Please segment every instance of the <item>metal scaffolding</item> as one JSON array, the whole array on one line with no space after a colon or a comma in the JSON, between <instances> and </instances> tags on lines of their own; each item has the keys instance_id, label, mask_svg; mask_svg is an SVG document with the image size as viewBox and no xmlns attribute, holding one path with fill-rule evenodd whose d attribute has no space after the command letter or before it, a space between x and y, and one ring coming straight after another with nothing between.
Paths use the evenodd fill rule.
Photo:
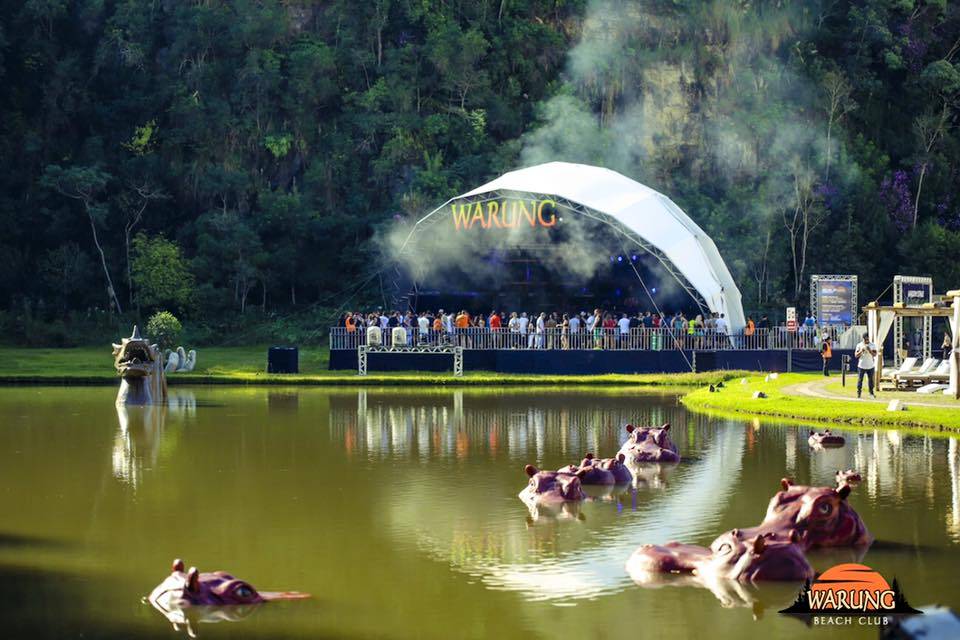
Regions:
<instances>
[{"instance_id":1,"label":"metal scaffolding","mask_svg":"<svg viewBox=\"0 0 960 640\"><path fill-rule=\"evenodd\" d=\"M423 345L390 347L386 346L372 346L362 345L357 348L358 360L358 376L366 376L368 369L367 362L369 353L398 354L449 354L453 356L453 376L462 377L464 369L463 358L463 347L451 345Z\"/></svg>"}]
</instances>

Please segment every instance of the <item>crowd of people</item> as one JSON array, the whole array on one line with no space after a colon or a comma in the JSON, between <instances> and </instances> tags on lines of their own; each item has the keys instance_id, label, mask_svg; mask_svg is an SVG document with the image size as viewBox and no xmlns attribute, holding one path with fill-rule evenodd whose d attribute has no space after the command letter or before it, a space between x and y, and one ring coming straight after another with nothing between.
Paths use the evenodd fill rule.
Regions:
<instances>
[{"instance_id":1,"label":"crowd of people","mask_svg":"<svg viewBox=\"0 0 960 640\"><path fill-rule=\"evenodd\" d=\"M576 313L546 312L533 313L491 310L488 314L441 310L436 311L378 311L369 313L347 312L338 323L344 330L350 346L362 340L368 326L380 327L384 343L391 341L391 330L398 327L406 329L407 344L454 344L468 348L595 349L614 349L723 348L733 342L740 347L759 348L776 339L767 316L763 314L757 321L748 316L745 327L733 332L724 313L692 314L688 317L682 310L662 316L659 312L643 311L631 314L598 309ZM800 348L816 348L819 344L818 328L810 315L799 325L795 345Z\"/></svg>"}]
</instances>

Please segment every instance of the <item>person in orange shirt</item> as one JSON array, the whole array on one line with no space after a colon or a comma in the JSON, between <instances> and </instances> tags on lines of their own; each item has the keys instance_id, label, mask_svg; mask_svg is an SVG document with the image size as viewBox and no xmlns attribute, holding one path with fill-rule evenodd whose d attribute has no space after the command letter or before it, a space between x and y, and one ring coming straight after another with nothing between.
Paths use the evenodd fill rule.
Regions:
<instances>
[{"instance_id":1,"label":"person in orange shirt","mask_svg":"<svg viewBox=\"0 0 960 640\"><path fill-rule=\"evenodd\" d=\"M458 343L462 346L466 346L467 330L470 324L470 315L463 309L456 317L454 323L455 328L458 335Z\"/></svg>"},{"instance_id":2,"label":"person in orange shirt","mask_svg":"<svg viewBox=\"0 0 960 640\"><path fill-rule=\"evenodd\" d=\"M356 329L356 322L354 318L352 313L348 313L345 319L345 326L348 333L354 333Z\"/></svg>"},{"instance_id":3,"label":"person in orange shirt","mask_svg":"<svg viewBox=\"0 0 960 640\"><path fill-rule=\"evenodd\" d=\"M500 339L499 332L501 331L502 323L500 315L498 314L496 310L492 310L489 317L489 325L492 337L492 348L496 349L500 348Z\"/></svg>"},{"instance_id":4,"label":"person in orange shirt","mask_svg":"<svg viewBox=\"0 0 960 640\"><path fill-rule=\"evenodd\" d=\"M832 357L832 343L829 335L825 335L822 342L821 351L823 362L823 376L829 376L830 361Z\"/></svg>"}]
</instances>

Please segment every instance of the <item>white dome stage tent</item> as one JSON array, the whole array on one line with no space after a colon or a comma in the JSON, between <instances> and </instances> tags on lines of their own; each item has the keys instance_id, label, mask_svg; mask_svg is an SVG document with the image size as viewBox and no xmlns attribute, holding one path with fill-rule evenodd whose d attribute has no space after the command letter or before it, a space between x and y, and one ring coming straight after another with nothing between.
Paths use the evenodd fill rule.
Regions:
<instances>
[{"instance_id":1,"label":"white dome stage tent","mask_svg":"<svg viewBox=\"0 0 960 640\"><path fill-rule=\"evenodd\" d=\"M452 217L455 204L536 198L551 200L558 211L588 218L608 226L625 240L635 244L655 257L686 291L702 310L725 314L732 332L736 332L746 326L740 293L712 239L668 197L615 171L599 167L561 162L551 162L510 172L468 192L451 199L416 222L400 249L402 254L417 234L438 221Z\"/></svg>"}]
</instances>

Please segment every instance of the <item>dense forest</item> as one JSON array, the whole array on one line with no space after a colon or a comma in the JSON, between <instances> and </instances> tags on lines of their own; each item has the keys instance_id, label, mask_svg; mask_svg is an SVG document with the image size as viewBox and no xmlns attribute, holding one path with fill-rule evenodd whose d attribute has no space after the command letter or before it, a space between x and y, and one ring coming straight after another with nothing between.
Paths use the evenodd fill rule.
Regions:
<instances>
[{"instance_id":1,"label":"dense forest","mask_svg":"<svg viewBox=\"0 0 960 640\"><path fill-rule=\"evenodd\" d=\"M606 165L667 194L712 235L739 283L747 310L780 310L789 302L804 305L811 273L858 273L866 296L880 294L895 273L933 276L937 290L960 286L960 134L960 5L942 0L777 1L615 0L0 0L0 225L0 328L6 341L68 345L162 308L181 316L193 339L320 339L320 328L342 304L358 305L382 299L380 272L390 260L377 238L447 199L510 169L553 159Z\"/></svg>"}]
</instances>

